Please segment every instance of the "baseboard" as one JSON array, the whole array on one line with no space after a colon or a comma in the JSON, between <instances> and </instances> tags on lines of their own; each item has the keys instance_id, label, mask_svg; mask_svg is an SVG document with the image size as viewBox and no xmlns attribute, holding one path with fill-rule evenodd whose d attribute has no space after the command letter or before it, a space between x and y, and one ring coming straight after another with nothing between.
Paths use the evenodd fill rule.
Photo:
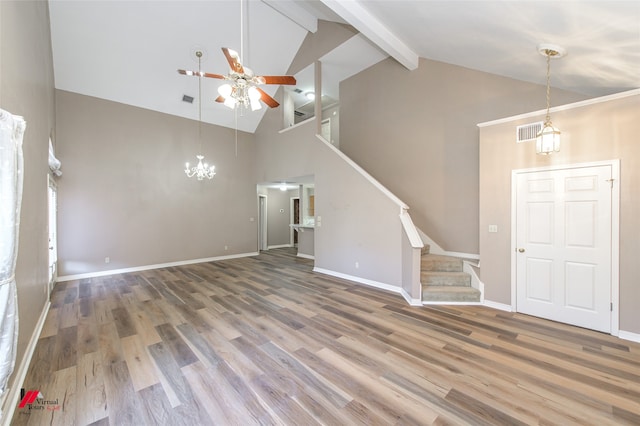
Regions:
<instances>
[{"instance_id":1,"label":"baseboard","mask_svg":"<svg viewBox=\"0 0 640 426\"><path fill-rule=\"evenodd\" d=\"M410 306L422 306L423 304L422 300L418 299L412 298L408 292L402 288L400 291L401 294Z\"/></svg>"},{"instance_id":2,"label":"baseboard","mask_svg":"<svg viewBox=\"0 0 640 426\"><path fill-rule=\"evenodd\" d=\"M351 281L380 289L385 290L396 293L401 294L403 288L387 284L363 278L329 270L321 268L314 267L312 271L344 279Z\"/></svg>"},{"instance_id":3,"label":"baseboard","mask_svg":"<svg viewBox=\"0 0 640 426\"><path fill-rule=\"evenodd\" d=\"M221 256L189 260L158 264L146 265L137 267L109 270L78 274L59 276L56 281L59 282L82 279L105 276L123 273L136 272L161 268L179 266L215 261L225 260L245 257L256 256L260 253L256 252L248 252L250 253L245 253Z\"/></svg>"},{"instance_id":4,"label":"baseboard","mask_svg":"<svg viewBox=\"0 0 640 426\"><path fill-rule=\"evenodd\" d=\"M488 300L485 299L483 303L485 306L496 309L504 311L511 312L513 311L511 305L501 303Z\"/></svg>"},{"instance_id":5,"label":"baseboard","mask_svg":"<svg viewBox=\"0 0 640 426\"><path fill-rule=\"evenodd\" d=\"M34 352L48 313L51 304L48 300L44 306L30 340L25 350L24 356L20 362L18 369L14 371L14 379L12 383L12 387L7 390L6 397L0 410L0 418L2 426L9 426L13 417L14 412L20 397L20 390L24 382Z\"/></svg>"},{"instance_id":6,"label":"baseboard","mask_svg":"<svg viewBox=\"0 0 640 426\"><path fill-rule=\"evenodd\" d=\"M640 334L620 330L617 336L621 339L632 341L638 343L640 343Z\"/></svg>"},{"instance_id":7,"label":"baseboard","mask_svg":"<svg viewBox=\"0 0 640 426\"><path fill-rule=\"evenodd\" d=\"M313 255L306 254L302 253L297 253L297 256L303 258L308 259L315 260L315 256Z\"/></svg>"}]
</instances>

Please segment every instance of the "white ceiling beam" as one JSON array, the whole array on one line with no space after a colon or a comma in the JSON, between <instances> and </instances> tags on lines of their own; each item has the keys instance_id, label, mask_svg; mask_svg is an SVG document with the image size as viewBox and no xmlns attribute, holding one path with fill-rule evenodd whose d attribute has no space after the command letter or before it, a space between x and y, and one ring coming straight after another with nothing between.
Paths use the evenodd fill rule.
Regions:
<instances>
[{"instance_id":1,"label":"white ceiling beam","mask_svg":"<svg viewBox=\"0 0 640 426\"><path fill-rule=\"evenodd\" d=\"M312 33L316 33L318 25L316 17L300 6L293 1L289 0L261 0L266 4L306 30Z\"/></svg>"},{"instance_id":2,"label":"white ceiling beam","mask_svg":"<svg viewBox=\"0 0 640 426\"><path fill-rule=\"evenodd\" d=\"M357 1L323 0L319 0L379 47L404 66L410 70L415 70L418 66L418 55L408 46L393 33L379 20Z\"/></svg>"}]
</instances>

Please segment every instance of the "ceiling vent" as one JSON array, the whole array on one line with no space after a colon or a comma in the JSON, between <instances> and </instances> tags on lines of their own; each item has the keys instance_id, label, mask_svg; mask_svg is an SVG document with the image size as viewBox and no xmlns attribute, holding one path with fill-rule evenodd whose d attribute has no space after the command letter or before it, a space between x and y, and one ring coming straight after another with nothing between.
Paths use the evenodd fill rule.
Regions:
<instances>
[{"instance_id":1,"label":"ceiling vent","mask_svg":"<svg viewBox=\"0 0 640 426\"><path fill-rule=\"evenodd\" d=\"M303 91L301 89L297 88L296 87L293 91L296 93L302 93Z\"/></svg>"},{"instance_id":2,"label":"ceiling vent","mask_svg":"<svg viewBox=\"0 0 640 426\"><path fill-rule=\"evenodd\" d=\"M525 125L517 126L516 133L516 143L528 142L536 139L537 134L541 131L543 126L543 122L538 122Z\"/></svg>"},{"instance_id":3,"label":"ceiling vent","mask_svg":"<svg viewBox=\"0 0 640 426\"><path fill-rule=\"evenodd\" d=\"M182 99L183 102L191 103L192 104L194 100L194 97L189 96L185 94Z\"/></svg>"}]
</instances>

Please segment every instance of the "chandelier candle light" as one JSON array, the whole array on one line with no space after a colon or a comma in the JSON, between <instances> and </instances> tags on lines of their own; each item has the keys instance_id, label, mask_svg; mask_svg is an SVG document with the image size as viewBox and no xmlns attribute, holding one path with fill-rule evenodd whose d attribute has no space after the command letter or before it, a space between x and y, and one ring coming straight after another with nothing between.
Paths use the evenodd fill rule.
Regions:
<instances>
[{"instance_id":1,"label":"chandelier candle light","mask_svg":"<svg viewBox=\"0 0 640 426\"><path fill-rule=\"evenodd\" d=\"M560 150L560 130L554 127L551 122L550 113L550 60L563 57L566 53L565 49L559 46L551 44L540 44L537 49L541 55L546 56L547 62L546 87L546 104L547 102L546 116L543 127L536 137L536 154L547 155Z\"/></svg>"},{"instance_id":2,"label":"chandelier candle light","mask_svg":"<svg viewBox=\"0 0 640 426\"><path fill-rule=\"evenodd\" d=\"M190 167L189 162L186 163L184 173L190 178L195 176L200 182L206 178L211 180L215 175L215 166L210 166L205 162L203 164L204 156L200 154L196 155L198 161L197 166ZM202 75L201 66L201 59L203 55L202 51L199 50L194 53L198 59L198 89L199 93L198 98L198 136L200 143L200 147L202 150L201 125L201 107L202 103L201 84Z\"/></svg>"}]
</instances>

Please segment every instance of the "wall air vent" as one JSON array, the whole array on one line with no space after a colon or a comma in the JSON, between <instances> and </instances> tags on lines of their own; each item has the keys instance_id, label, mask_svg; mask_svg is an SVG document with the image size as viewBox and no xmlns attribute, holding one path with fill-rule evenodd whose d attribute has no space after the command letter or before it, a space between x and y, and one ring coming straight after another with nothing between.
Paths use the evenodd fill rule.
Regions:
<instances>
[{"instance_id":1,"label":"wall air vent","mask_svg":"<svg viewBox=\"0 0 640 426\"><path fill-rule=\"evenodd\" d=\"M189 103L193 103L194 99L195 98L190 96L185 94L186 95L183 95L182 101L185 102Z\"/></svg>"},{"instance_id":2,"label":"wall air vent","mask_svg":"<svg viewBox=\"0 0 640 426\"><path fill-rule=\"evenodd\" d=\"M543 122L538 122L534 123L524 125L517 126L516 133L516 143L528 142L536 139L536 135L541 131L543 126Z\"/></svg>"}]
</instances>

